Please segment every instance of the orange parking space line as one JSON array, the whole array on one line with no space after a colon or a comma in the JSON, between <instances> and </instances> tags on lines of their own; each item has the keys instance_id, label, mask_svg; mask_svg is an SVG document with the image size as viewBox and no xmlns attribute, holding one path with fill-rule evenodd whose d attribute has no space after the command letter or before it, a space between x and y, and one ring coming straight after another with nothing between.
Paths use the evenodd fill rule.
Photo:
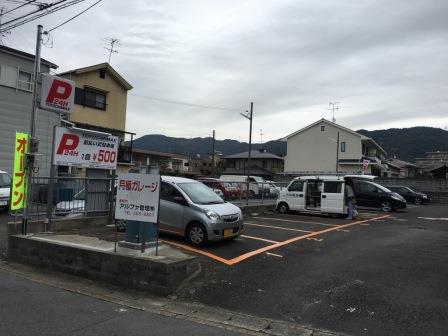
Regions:
<instances>
[{"instance_id":1,"label":"orange parking space line","mask_svg":"<svg viewBox=\"0 0 448 336\"><path fill-rule=\"evenodd\" d=\"M289 228L274 226L265 225L261 224L249 223L245 222L244 225L261 227L278 229L282 230L300 232L307 233L311 233L315 231L310 231L297 229Z\"/></svg>"},{"instance_id":2,"label":"orange parking space line","mask_svg":"<svg viewBox=\"0 0 448 336\"><path fill-rule=\"evenodd\" d=\"M191 246L171 241L167 240L160 240L166 243L183 249L200 254L220 262L230 266L229 260L218 256L208 252L198 249L195 248Z\"/></svg>"},{"instance_id":3,"label":"orange parking space line","mask_svg":"<svg viewBox=\"0 0 448 336\"><path fill-rule=\"evenodd\" d=\"M258 237L251 236L245 235L240 235L240 237L256 240L263 241L269 243L280 243L277 241L275 241L262 238Z\"/></svg>"},{"instance_id":4,"label":"orange parking space line","mask_svg":"<svg viewBox=\"0 0 448 336\"><path fill-rule=\"evenodd\" d=\"M298 220L299 221L294 220L282 219L273 218L265 217L252 217L254 218L268 220L276 221L280 221L296 223L313 224L317 225L334 227L340 225L324 223L308 221L304 221Z\"/></svg>"},{"instance_id":5,"label":"orange parking space line","mask_svg":"<svg viewBox=\"0 0 448 336\"><path fill-rule=\"evenodd\" d=\"M249 252L229 260L228 261L229 265L233 265L238 263L244 260L264 252L283 246L287 245L291 243L320 235L326 233L338 230L342 228L348 227L376 220L386 218L391 216L389 215L386 215L378 217L361 221L357 221L352 223L341 225L334 227L311 233L293 238L271 245Z\"/></svg>"}]
</instances>

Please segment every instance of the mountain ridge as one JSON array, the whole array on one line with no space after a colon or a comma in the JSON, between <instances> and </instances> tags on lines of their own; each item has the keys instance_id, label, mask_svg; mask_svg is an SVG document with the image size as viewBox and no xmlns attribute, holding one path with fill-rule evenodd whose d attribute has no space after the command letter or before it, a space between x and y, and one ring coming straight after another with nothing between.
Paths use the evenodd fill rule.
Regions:
<instances>
[{"instance_id":1,"label":"mountain ridge","mask_svg":"<svg viewBox=\"0 0 448 336\"><path fill-rule=\"evenodd\" d=\"M407 161L411 161L416 158L424 156L424 152L442 150L440 151L448 150L448 131L439 128L420 126L408 128L394 128L370 131L363 129L358 130L357 132L373 139L388 153L387 157L396 157ZM160 134L149 134L135 139L133 143L134 148L164 152L176 154L182 154L191 157L198 155L206 155L212 153L212 137L181 138L171 137ZM248 151L248 143L231 139L215 140L215 150L225 155L230 155ZM286 156L286 142L279 140L272 140L262 144L256 143L251 145L253 150L266 149L267 151L280 156Z\"/></svg>"}]
</instances>

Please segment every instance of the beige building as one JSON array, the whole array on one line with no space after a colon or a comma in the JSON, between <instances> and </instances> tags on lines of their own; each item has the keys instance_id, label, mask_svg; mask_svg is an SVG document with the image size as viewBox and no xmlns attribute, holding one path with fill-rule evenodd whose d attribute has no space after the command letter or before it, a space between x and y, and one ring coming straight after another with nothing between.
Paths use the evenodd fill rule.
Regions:
<instances>
[{"instance_id":1,"label":"beige building","mask_svg":"<svg viewBox=\"0 0 448 336\"><path fill-rule=\"evenodd\" d=\"M70 121L75 123L78 127L96 130L112 134L119 137L121 141L118 154L118 162L117 171L127 171L132 162L132 138L134 134L126 131L127 92L133 88L110 64L106 63L99 64L72 70L58 74L61 76L72 80L76 83L75 100L75 107L70 117ZM125 135L127 134L131 135L131 145L124 145Z\"/></svg>"},{"instance_id":2,"label":"beige building","mask_svg":"<svg viewBox=\"0 0 448 336\"><path fill-rule=\"evenodd\" d=\"M287 155L285 163L285 173L337 173L361 173L383 176L387 168L382 162L386 153L374 140L340 125L329 121L325 119L322 119L283 138L287 141ZM368 168L363 170L362 166L363 160L369 160Z\"/></svg>"}]
</instances>

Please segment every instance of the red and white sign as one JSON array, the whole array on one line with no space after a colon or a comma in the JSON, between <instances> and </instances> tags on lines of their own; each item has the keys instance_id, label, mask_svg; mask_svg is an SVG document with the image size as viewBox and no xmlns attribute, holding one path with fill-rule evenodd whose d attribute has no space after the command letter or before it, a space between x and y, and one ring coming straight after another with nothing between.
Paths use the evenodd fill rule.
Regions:
<instances>
[{"instance_id":1,"label":"red and white sign","mask_svg":"<svg viewBox=\"0 0 448 336\"><path fill-rule=\"evenodd\" d=\"M364 159L362 162L362 164L363 170L367 170L368 167L370 163L370 160Z\"/></svg>"},{"instance_id":2,"label":"red and white sign","mask_svg":"<svg viewBox=\"0 0 448 336\"><path fill-rule=\"evenodd\" d=\"M118 136L104 135L100 133L86 130L76 129L70 129L62 127L57 127L54 140L54 156L53 165L85 167L89 168L112 169L116 169L119 143Z\"/></svg>"},{"instance_id":3,"label":"red and white sign","mask_svg":"<svg viewBox=\"0 0 448 336\"><path fill-rule=\"evenodd\" d=\"M117 190L115 210L115 218L118 219L139 221L157 223L157 219L159 207L160 187L160 175L154 174L124 173L126 174L119 174L117 180Z\"/></svg>"},{"instance_id":4,"label":"red and white sign","mask_svg":"<svg viewBox=\"0 0 448 336\"><path fill-rule=\"evenodd\" d=\"M74 105L75 85L73 81L63 78L46 74L42 74L42 80L40 102L40 109L48 110L59 113L67 114L71 113L72 109Z\"/></svg>"}]
</instances>

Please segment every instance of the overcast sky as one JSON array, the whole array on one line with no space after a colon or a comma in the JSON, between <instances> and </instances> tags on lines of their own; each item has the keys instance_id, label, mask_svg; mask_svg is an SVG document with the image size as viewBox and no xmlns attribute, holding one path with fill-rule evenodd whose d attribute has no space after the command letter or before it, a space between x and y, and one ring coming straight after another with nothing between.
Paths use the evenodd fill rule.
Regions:
<instances>
[{"instance_id":1,"label":"overcast sky","mask_svg":"<svg viewBox=\"0 0 448 336\"><path fill-rule=\"evenodd\" d=\"M102 38L116 37L122 42L118 54L113 54L111 63L135 88L129 92L126 128L139 136L154 133L182 137L210 136L214 128L218 139L248 140L249 121L238 114L250 108L250 101L254 102L254 142L260 142L260 128L264 132L263 141L280 138L322 118L332 119L329 102L340 102L336 117L338 123L353 129L377 129L423 125L445 128L448 124L448 0L372 0L366 1L350 0L200 1L183 1L105 0L86 13L52 33L53 48L45 47L41 55L59 65L58 72L104 62L108 57ZM94 2L89 0L13 30L3 41L5 45L34 53L36 23L44 24L44 29L50 29ZM230 110L207 109L163 102L142 96L234 109Z\"/></svg>"}]
</instances>

